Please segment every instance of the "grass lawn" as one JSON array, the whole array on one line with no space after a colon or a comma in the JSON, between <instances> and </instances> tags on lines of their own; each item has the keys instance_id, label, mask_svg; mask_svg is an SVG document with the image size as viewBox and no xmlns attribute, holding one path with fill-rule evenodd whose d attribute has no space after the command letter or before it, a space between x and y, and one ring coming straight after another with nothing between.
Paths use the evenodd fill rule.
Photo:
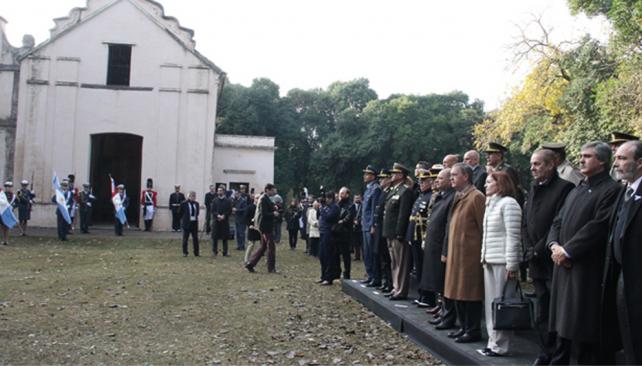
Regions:
<instances>
[{"instance_id":1,"label":"grass lawn","mask_svg":"<svg viewBox=\"0 0 642 366\"><path fill-rule=\"evenodd\" d=\"M315 285L319 270L318 261L305 255L300 248L292 252L283 244L277 246L277 274L266 274L264 258L257 267L258 273L250 274L241 267L242 253L232 249L230 258L209 257L209 244L201 247L202 257L181 257L180 240L100 237L81 237L74 235L69 242L61 243L52 238L32 237L14 239L9 247L0 247L0 364L296 364L430 364L439 362L392 329L355 301L342 294L339 283L327 288ZM353 276L358 277L364 273L362 262L356 262Z\"/></svg>"}]
</instances>

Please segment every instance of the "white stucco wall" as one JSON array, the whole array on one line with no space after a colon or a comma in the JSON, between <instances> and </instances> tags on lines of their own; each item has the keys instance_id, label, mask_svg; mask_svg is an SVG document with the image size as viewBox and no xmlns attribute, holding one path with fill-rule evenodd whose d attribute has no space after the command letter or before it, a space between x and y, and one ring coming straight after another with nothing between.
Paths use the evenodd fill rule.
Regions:
<instances>
[{"instance_id":1,"label":"white stucco wall","mask_svg":"<svg viewBox=\"0 0 642 366\"><path fill-rule=\"evenodd\" d=\"M250 188L254 188L257 193L262 191L266 183L274 183L274 154L275 142L274 138L270 137L223 135L216 135L215 151L213 167L214 182L226 183L229 187L230 182L249 182Z\"/></svg>"},{"instance_id":2,"label":"white stucco wall","mask_svg":"<svg viewBox=\"0 0 642 366\"><path fill-rule=\"evenodd\" d=\"M99 133L127 133L143 136L141 188L149 176L154 179L161 207L156 218L155 228L161 229L170 227L169 212L164 207L175 183L181 183L185 190L195 190L201 198L212 179L213 154L219 74L192 53L155 23L160 20L146 13L142 0L119 0L111 2L99 0L103 10L40 48L21 63L21 69L15 161L15 175L29 177L33 172L35 191L44 192L44 202L52 194L51 175L54 171L61 176L74 172L78 182L89 181L90 167L91 135ZM105 85L108 59L108 43L133 44L130 87L145 87L153 90L114 90L95 88L95 85ZM34 206L32 225L55 226L54 207L48 204ZM132 198L140 193L129 192Z\"/></svg>"}]
</instances>

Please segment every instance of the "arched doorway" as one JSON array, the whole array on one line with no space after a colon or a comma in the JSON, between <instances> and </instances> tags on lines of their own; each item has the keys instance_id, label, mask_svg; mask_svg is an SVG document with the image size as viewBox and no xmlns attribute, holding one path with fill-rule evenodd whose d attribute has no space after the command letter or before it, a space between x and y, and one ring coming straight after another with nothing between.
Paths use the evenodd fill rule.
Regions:
<instances>
[{"instance_id":1,"label":"arched doorway","mask_svg":"<svg viewBox=\"0 0 642 366\"><path fill-rule=\"evenodd\" d=\"M97 200L92 213L93 223L114 223L114 217L113 206L111 202L111 192L109 174L113 177L117 184L124 184L130 203L126 211L129 224L133 226L139 226L140 205L139 198L141 177L143 136L121 133L105 133L91 135L91 165L90 170L91 184Z\"/></svg>"}]
</instances>

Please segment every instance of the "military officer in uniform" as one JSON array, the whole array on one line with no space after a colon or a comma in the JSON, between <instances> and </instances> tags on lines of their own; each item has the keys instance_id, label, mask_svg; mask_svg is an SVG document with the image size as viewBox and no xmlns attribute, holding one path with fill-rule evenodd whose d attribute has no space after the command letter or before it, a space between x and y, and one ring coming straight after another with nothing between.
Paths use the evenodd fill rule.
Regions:
<instances>
[{"instance_id":1,"label":"military officer in uniform","mask_svg":"<svg viewBox=\"0 0 642 366\"><path fill-rule=\"evenodd\" d=\"M428 207L432 194L432 184L436 175L432 175L429 171L419 171L417 178L419 181L419 194L414 203L411 213L406 238L406 240L410 243L416 278L419 282L422 278L423 262L423 251L422 244L425 236L427 225ZM434 299L426 299L427 294L419 290L419 297L414 303L421 307L435 306Z\"/></svg>"},{"instance_id":2,"label":"military officer in uniform","mask_svg":"<svg viewBox=\"0 0 642 366\"><path fill-rule=\"evenodd\" d=\"M613 155L615 155L618 148L626 142L629 141L635 141L640 139L639 137L628 133L618 132L612 132L612 140L609 142ZM611 166L610 171L611 176L614 180L619 181L619 178L616 173L614 166Z\"/></svg>"},{"instance_id":3,"label":"military officer in uniform","mask_svg":"<svg viewBox=\"0 0 642 366\"><path fill-rule=\"evenodd\" d=\"M16 203L18 210L18 218L21 230L21 235L26 237L27 229L27 224L30 219L32 205L34 201L35 195L28 187L30 181L24 180L21 183L21 189L17 192L16 197Z\"/></svg>"},{"instance_id":4,"label":"military officer in uniform","mask_svg":"<svg viewBox=\"0 0 642 366\"><path fill-rule=\"evenodd\" d=\"M79 205L80 227L81 233L88 234L89 221L90 219L93 206L93 202L97 199L91 192L91 186L87 183L83 183L83 190L80 192L78 200Z\"/></svg>"},{"instance_id":5,"label":"military officer in uniform","mask_svg":"<svg viewBox=\"0 0 642 366\"><path fill-rule=\"evenodd\" d=\"M143 191L141 195L141 203L143 206L143 212L145 231L151 231L153 220L157 205L157 192L153 190L153 180L150 178L148 178L146 184L146 190Z\"/></svg>"},{"instance_id":6,"label":"military officer in uniform","mask_svg":"<svg viewBox=\"0 0 642 366\"><path fill-rule=\"evenodd\" d=\"M69 213L71 220L71 224L68 225L68 232L71 234L74 228L73 226L77 211L78 207L77 205L78 197L78 191L75 185L75 174L69 174L67 179L69 186L69 190L72 196L72 201Z\"/></svg>"},{"instance_id":7,"label":"military officer in uniform","mask_svg":"<svg viewBox=\"0 0 642 366\"><path fill-rule=\"evenodd\" d=\"M116 195L120 195L120 197L122 204L123 208L125 212L128 207L129 203L129 198L125 193L125 185L121 184L117 186L117 191ZM115 233L118 237L123 235L123 225L118 218L115 218Z\"/></svg>"},{"instance_id":8,"label":"military officer in uniform","mask_svg":"<svg viewBox=\"0 0 642 366\"><path fill-rule=\"evenodd\" d=\"M389 251L391 260L391 266L393 289L389 294L390 300L402 300L407 298L410 281L410 277L408 271L411 256L409 247L405 239L411 211L413 203L413 193L411 189L407 187L405 183L410 171L406 167L399 163L395 163L390 171L392 174L391 184L392 188L388 194L385 203L383 222L383 236L387 241Z\"/></svg>"},{"instance_id":9,"label":"military officer in uniform","mask_svg":"<svg viewBox=\"0 0 642 366\"><path fill-rule=\"evenodd\" d=\"M63 215L60 211L60 207L58 205L56 210L57 222L57 231L59 240L63 241L67 241L67 236L69 232L69 224L65 220ZM69 181L65 179L60 184L63 196L65 200L65 207L69 213L71 207L74 202L74 198L72 193L69 189ZM52 198L52 203L57 203L56 198L56 194Z\"/></svg>"},{"instance_id":10,"label":"military officer in uniform","mask_svg":"<svg viewBox=\"0 0 642 366\"><path fill-rule=\"evenodd\" d=\"M172 230L176 232L181 230L181 219L180 210L181 204L185 199L185 195L180 191L181 187L178 183L175 186L175 192L170 195L169 200L169 208L172 214Z\"/></svg>"},{"instance_id":11,"label":"military officer in uniform","mask_svg":"<svg viewBox=\"0 0 642 366\"><path fill-rule=\"evenodd\" d=\"M525 197L524 190L520 183L519 177L517 171L505 162L505 156L509 149L498 143L490 142L488 147L485 151L488 165L487 168L487 173L498 171L505 171L511 179L516 189L517 195L515 198L520 205L523 206Z\"/></svg>"},{"instance_id":12,"label":"military officer in uniform","mask_svg":"<svg viewBox=\"0 0 642 366\"><path fill-rule=\"evenodd\" d=\"M382 169L378 175L380 186L382 191L375 205L375 212L373 221L375 248L375 259L373 265L379 267L379 278L375 277L374 283L381 283L380 290L387 293L392 291L392 277L390 263L390 255L387 246L387 242L383 235L383 223L385 204L388 195L391 189L390 184L391 175L389 169Z\"/></svg>"},{"instance_id":13,"label":"military officer in uniform","mask_svg":"<svg viewBox=\"0 0 642 366\"><path fill-rule=\"evenodd\" d=\"M566 145L563 143L557 143L547 142L542 144L541 148L551 150L555 154L556 158L555 164L559 177L574 184L576 187L584 178L584 177L577 168L572 165L566 158L566 153L565 149Z\"/></svg>"},{"instance_id":14,"label":"military officer in uniform","mask_svg":"<svg viewBox=\"0 0 642 366\"><path fill-rule=\"evenodd\" d=\"M13 193L13 182L8 181L4 183L4 190L0 190L0 192L4 192L6 196L7 201L10 207L9 206L8 210L14 210L16 198ZM0 217L0 230L2 233L2 245L8 245L8 239L9 227L3 223Z\"/></svg>"}]
</instances>

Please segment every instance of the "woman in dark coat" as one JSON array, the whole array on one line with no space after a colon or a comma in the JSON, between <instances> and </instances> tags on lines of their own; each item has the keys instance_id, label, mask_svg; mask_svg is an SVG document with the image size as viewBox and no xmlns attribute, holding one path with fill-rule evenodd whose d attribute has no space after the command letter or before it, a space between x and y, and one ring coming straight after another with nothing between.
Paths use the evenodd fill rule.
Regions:
<instances>
[{"instance_id":1,"label":"woman in dark coat","mask_svg":"<svg viewBox=\"0 0 642 366\"><path fill-rule=\"evenodd\" d=\"M285 213L286 226L289 236L289 245L291 250L295 250L297 241L297 236L299 229L299 224L300 212L298 204L296 200L292 200L290 204Z\"/></svg>"}]
</instances>

